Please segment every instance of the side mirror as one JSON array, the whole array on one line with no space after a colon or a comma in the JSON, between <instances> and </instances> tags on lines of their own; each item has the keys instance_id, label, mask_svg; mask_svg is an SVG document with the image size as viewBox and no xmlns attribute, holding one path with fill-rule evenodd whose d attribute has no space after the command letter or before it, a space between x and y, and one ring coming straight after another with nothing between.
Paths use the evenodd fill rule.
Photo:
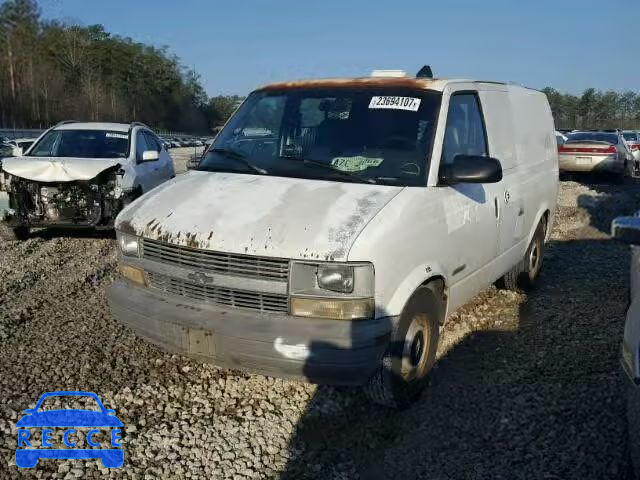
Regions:
<instances>
[{"instance_id":1,"label":"side mirror","mask_svg":"<svg viewBox=\"0 0 640 480\"><path fill-rule=\"evenodd\" d=\"M502 180L502 168L500 162L496 159L491 157L476 155L467 155L459 154L454 157L452 164L442 166L441 173L441 181L447 184L452 185L459 183L496 183Z\"/></svg>"},{"instance_id":2,"label":"side mirror","mask_svg":"<svg viewBox=\"0 0 640 480\"><path fill-rule=\"evenodd\" d=\"M640 245L640 217L630 216L616 217L612 222L611 229L611 234L614 239L633 245Z\"/></svg>"},{"instance_id":3,"label":"side mirror","mask_svg":"<svg viewBox=\"0 0 640 480\"><path fill-rule=\"evenodd\" d=\"M144 151L143 154L142 158L142 162L146 162L155 161L159 159L159 152L152 150L148 150L150 151Z\"/></svg>"}]
</instances>

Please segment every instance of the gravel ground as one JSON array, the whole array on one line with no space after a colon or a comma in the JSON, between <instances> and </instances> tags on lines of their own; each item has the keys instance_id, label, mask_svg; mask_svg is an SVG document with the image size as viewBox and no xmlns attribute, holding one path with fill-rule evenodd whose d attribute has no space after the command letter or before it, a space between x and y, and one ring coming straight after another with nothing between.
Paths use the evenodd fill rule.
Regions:
<instances>
[{"instance_id":1,"label":"gravel ground","mask_svg":"<svg viewBox=\"0 0 640 480\"><path fill-rule=\"evenodd\" d=\"M476 298L449 320L442 335L442 344L431 384L414 407L398 413L368 404L358 390L314 386L221 369L162 352L140 340L112 319L105 303L105 289L115 277L115 242L110 234L41 233L22 243L0 245L0 478L312 478L335 479L347 478L512 479L626 478L628 468L623 399L617 361L628 288L628 249L609 240L606 233L612 216L634 211L640 202L640 190L635 185L615 186L562 182L558 213L539 288L529 296L490 289ZM124 423L125 467L117 470L102 469L98 461L43 461L33 470L18 470L12 461L17 437L15 423L25 408L32 408L41 393L54 390L86 390L96 392Z\"/></svg>"}]
</instances>

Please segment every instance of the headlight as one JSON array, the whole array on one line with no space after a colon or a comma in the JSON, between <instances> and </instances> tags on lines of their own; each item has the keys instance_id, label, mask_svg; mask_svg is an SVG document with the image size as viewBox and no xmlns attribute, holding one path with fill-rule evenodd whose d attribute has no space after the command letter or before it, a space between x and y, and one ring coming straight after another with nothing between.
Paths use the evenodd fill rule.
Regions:
<instances>
[{"instance_id":1,"label":"headlight","mask_svg":"<svg viewBox=\"0 0 640 480\"><path fill-rule=\"evenodd\" d=\"M139 237L129 234L123 233L118 231L116 232L119 249L123 256L128 256L139 257Z\"/></svg>"},{"instance_id":2,"label":"headlight","mask_svg":"<svg viewBox=\"0 0 640 480\"><path fill-rule=\"evenodd\" d=\"M354 269L352 266L342 265L332 265L321 265L319 266L316 274L318 287L327 290L343 293L352 293L354 288Z\"/></svg>"},{"instance_id":3,"label":"headlight","mask_svg":"<svg viewBox=\"0 0 640 480\"><path fill-rule=\"evenodd\" d=\"M290 314L296 316L345 320L372 318L375 310L374 293L374 272L373 265L369 263L353 262L346 263L328 262L292 262L289 289L291 297L290 306Z\"/></svg>"}]
</instances>

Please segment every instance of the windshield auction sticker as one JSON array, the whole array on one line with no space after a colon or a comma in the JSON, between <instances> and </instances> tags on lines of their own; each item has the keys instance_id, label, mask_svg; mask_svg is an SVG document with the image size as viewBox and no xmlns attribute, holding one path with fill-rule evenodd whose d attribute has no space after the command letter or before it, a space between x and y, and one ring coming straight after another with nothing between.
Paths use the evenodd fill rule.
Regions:
<instances>
[{"instance_id":1,"label":"windshield auction sticker","mask_svg":"<svg viewBox=\"0 0 640 480\"><path fill-rule=\"evenodd\" d=\"M126 139L124 140L128 139L128 135L126 134L115 133L111 132L107 132L105 135L106 138L111 138Z\"/></svg>"},{"instance_id":2,"label":"windshield auction sticker","mask_svg":"<svg viewBox=\"0 0 640 480\"><path fill-rule=\"evenodd\" d=\"M115 415L115 410L105 408L97 395L92 392L70 391L59 391L44 393L33 408L25 410L26 415L20 418L16 424L18 434L15 455L15 463L18 468L34 468L40 459L100 459L104 468L120 468L124 462L124 454L121 444L121 428L123 424ZM46 409L43 403L70 397L75 400L86 400L93 409L84 408Z\"/></svg>"},{"instance_id":3,"label":"windshield auction sticker","mask_svg":"<svg viewBox=\"0 0 640 480\"><path fill-rule=\"evenodd\" d=\"M390 96L372 96L369 106L369 109L389 109L413 111L418 111L422 99L412 97Z\"/></svg>"},{"instance_id":4,"label":"windshield auction sticker","mask_svg":"<svg viewBox=\"0 0 640 480\"><path fill-rule=\"evenodd\" d=\"M382 164L383 160L382 158L372 158L361 156L355 156L351 157L335 157L330 164L339 170L349 172L363 171L371 167L377 167Z\"/></svg>"}]
</instances>

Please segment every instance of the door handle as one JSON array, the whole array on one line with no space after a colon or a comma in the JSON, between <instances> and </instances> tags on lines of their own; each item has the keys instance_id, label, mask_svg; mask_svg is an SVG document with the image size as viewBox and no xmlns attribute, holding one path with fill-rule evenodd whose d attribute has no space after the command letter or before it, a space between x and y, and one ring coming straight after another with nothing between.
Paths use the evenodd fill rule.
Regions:
<instances>
[{"instance_id":1,"label":"door handle","mask_svg":"<svg viewBox=\"0 0 640 480\"><path fill-rule=\"evenodd\" d=\"M494 197L494 211L496 218L499 218L499 211L498 196Z\"/></svg>"}]
</instances>

